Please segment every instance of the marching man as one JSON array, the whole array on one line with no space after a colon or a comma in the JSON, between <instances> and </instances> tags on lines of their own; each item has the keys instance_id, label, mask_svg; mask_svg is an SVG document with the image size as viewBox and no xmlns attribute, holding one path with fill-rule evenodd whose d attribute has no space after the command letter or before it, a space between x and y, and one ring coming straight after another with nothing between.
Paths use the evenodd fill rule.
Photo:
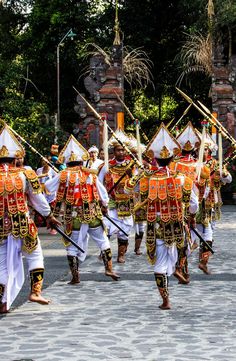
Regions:
<instances>
[{"instance_id":1,"label":"marching man","mask_svg":"<svg viewBox=\"0 0 236 361\"><path fill-rule=\"evenodd\" d=\"M117 281L119 277L112 269L112 257L110 245L108 238L104 230L103 221L103 214L107 214L108 202L108 196L105 188L99 181L94 170L82 167L83 162L89 159L89 155L85 148L71 135L66 144L59 155L59 161L67 164L67 169L63 170L52 179L46 182L45 187L52 194L56 194L54 213L55 217L59 217L60 211L64 204L64 216L63 218L66 234L72 238L85 253L80 252L74 245L65 243L67 251L67 257L72 277L70 284L75 284L80 283L79 266L79 261L84 261L87 255L88 241L88 235L94 240L101 251L105 267L105 274Z\"/></svg>"},{"instance_id":2,"label":"marching man","mask_svg":"<svg viewBox=\"0 0 236 361\"><path fill-rule=\"evenodd\" d=\"M41 295L44 272L44 267L43 256L37 229L29 214L28 203L43 216L46 217L47 225L59 224L59 222L53 217L49 206L41 191L41 187L36 174L34 170L14 167L15 158L24 157L25 153L23 148L9 128L5 125L1 131L0 136L0 313L4 313L8 312L10 307L23 285L24 281L24 271L22 257L24 255L27 261L31 282L31 290L29 296L29 301L47 304L50 302Z\"/></svg>"},{"instance_id":3,"label":"marching man","mask_svg":"<svg viewBox=\"0 0 236 361\"><path fill-rule=\"evenodd\" d=\"M178 259L178 249L182 248L184 244L184 239L187 235L185 234L184 223L185 209L187 208L190 214L194 215L198 209L198 200L196 195L193 190L193 181L189 178L183 175L177 175L169 169L169 165L175 153L180 151L180 147L178 143L171 135L163 124L162 124L153 138L147 147L146 153L151 158L155 158L159 166L156 171L152 174L148 180L148 196L146 200L147 210L147 229L146 240L147 254L149 261L154 267L154 274L157 286L163 301L159 308L164 310L171 309L169 298L168 281L168 277L172 275L175 270L176 263ZM135 184L135 176L132 180L126 182L126 192L132 191Z\"/></svg>"}]
</instances>

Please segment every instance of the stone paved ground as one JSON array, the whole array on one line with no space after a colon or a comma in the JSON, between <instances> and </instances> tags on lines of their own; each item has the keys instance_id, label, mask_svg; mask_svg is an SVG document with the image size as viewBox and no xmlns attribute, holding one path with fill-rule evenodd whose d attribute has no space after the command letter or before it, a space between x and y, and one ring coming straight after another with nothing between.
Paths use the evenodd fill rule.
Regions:
<instances>
[{"instance_id":1,"label":"stone paved ground","mask_svg":"<svg viewBox=\"0 0 236 361\"><path fill-rule=\"evenodd\" d=\"M171 278L170 288L172 311L159 311L160 298L156 289L151 268L147 264L145 256L137 257L132 253L132 241L125 265L113 264L121 276L121 281L115 282L103 276L103 266L97 258L98 252L93 244L90 245L90 256L81 268L81 284L77 286L68 286L69 275L45 289L44 294L53 301L48 307L27 302L7 315L0 319L0 361L38 361L42 360L47 361L72 360L76 361L109 360L165 361L204 360L236 360L236 311L235 307L236 263L236 225L235 221L236 207L226 206L224 210L222 221L218 224L215 239L215 254L211 261L212 276L203 275L197 268L197 252L191 257L192 282L186 286L178 285L175 279ZM112 247L116 256L116 246L114 241ZM48 246L45 252L51 253Z\"/></svg>"}]
</instances>

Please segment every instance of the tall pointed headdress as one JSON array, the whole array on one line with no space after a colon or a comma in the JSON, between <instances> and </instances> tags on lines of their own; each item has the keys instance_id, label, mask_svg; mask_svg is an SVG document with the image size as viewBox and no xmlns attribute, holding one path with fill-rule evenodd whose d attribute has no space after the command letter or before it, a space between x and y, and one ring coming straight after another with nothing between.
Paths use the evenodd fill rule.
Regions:
<instances>
[{"instance_id":1,"label":"tall pointed headdress","mask_svg":"<svg viewBox=\"0 0 236 361\"><path fill-rule=\"evenodd\" d=\"M181 148L179 144L176 140L167 129L164 124L163 122L160 127L158 129L156 133L148 145L145 153L149 158L166 159L170 158L170 157L181 152Z\"/></svg>"},{"instance_id":2,"label":"tall pointed headdress","mask_svg":"<svg viewBox=\"0 0 236 361\"><path fill-rule=\"evenodd\" d=\"M3 128L1 129L0 134L0 158L15 158L24 157L25 155L25 151L23 147L11 131L9 127L5 124Z\"/></svg>"},{"instance_id":3,"label":"tall pointed headdress","mask_svg":"<svg viewBox=\"0 0 236 361\"><path fill-rule=\"evenodd\" d=\"M130 142L130 140L128 136L125 132L120 129L117 129L115 132L116 137L125 145L128 147ZM108 147L110 148L114 147L113 148L119 145L121 145L120 144L116 138L112 135L108 142Z\"/></svg>"},{"instance_id":4,"label":"tall pointed headdress","mask_svg":"<svg viewBox=\"0 0 236 361\"><path fill-rule=\"evenodd\" d=\"M200 146L201 140L199 136L193 126L190 120L186 126L176 138L178 142L183 150L190 151Z\"/></svg>"},{"instance_id":5,"label":"tall pointed headdress","mask_svg":"<svg viewBox=\"0 0 236 361\"><path fill-rule=\"evenodd\" d=\"M64 147L61 151L58 158L59 162L64 163L68 163L76 161L85 161L89 159L90 157L88 152L87 151L78 141L72 134L67 141Z\"/></svg>"}]
</instances>

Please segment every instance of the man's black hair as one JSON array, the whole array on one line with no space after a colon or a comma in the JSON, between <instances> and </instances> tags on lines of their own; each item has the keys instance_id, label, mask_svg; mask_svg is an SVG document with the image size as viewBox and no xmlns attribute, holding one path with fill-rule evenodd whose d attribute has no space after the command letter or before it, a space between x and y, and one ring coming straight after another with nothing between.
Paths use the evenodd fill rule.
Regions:
<instances>
[{"instance_id":1,"label":"man's black hair","mask_svg":"<svg viewBox=\"0 0 236 361\"><path fill-rule=\"evenodd\" d=\"M72 162L68 162L67 165L67 166L71 167L75 166L79 166L83 165L83 161L70 161Z\"/></svg>"},{"instance_id":2,"label":"man's black hair","mask_svg":"<svg viewBox=\"0 0 236 361\"><path fill-rule=\"evenodd\" d=\"M160 159L156 158L157 162L159 166L166 166L172 161L173 157L172 155L172 157L164 159Z\"/></svg>"},{"instance_id":3,"label":"man's black hair","mask_svg":"<svg viewBox=\"0 0 236 361\"><path fill-rule=\"evenodd\" d=\"M0 158L0 164L9 163L13 163L13 162L15 158L14 158L2 157L4 158Z\"/></svg>"},{"instance_id":4,"label":"man's black hair","mask_svg":"<svg viewBox=\"0 0 236 361\"><path fill-rule=\"evenodd\" d=\"M183 148L182 153L182 155L185 155L183 156L191 154L192 156L193 150L194 149L190 150L184 150Z\"/></svg>"}]
</instances>

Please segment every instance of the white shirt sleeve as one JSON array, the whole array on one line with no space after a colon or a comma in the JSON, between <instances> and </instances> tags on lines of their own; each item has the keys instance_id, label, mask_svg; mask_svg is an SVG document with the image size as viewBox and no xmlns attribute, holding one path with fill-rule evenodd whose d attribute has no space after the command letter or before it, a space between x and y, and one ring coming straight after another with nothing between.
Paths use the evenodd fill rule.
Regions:
<instances>
[{"instance_id":1,"label":"white shirt sleeve","mask_svg":"<svg viewBox=\"0 0 236 361\"><path fill-rule=\"evenodd\" d=\"M45 216L45 217L49 215L51 211L51 209L45 197L42 193L37 194L33 193L33 191L32 187L29 182L28 183L26 179L26 192L28 197L28 201L37 212L43 216Z\"/></svg>"},{"instance_id":2,"label":"white shirt sleeve","mask_svg":"<svg viewBox=\"0 0 236 361\"><path fill-rule=\"evenodd\" d=\"M106 170L105 166L103 166L100 171L98 175L98 178L101 183L104 184L104 180L106 172Z\"/></svg>"},{"instance_id":3,"label":"white shirt sleeve","mask_svg":"<svg viewBox=\"0 0 236 361\"><path fill-rule=\"evenodd\" d=\"M103 185L99 180L97 177L96 181L96 185L100 200L101 200L103 205L106 206L108 206L109 198L106 188Z\"/></svg>"},{"instance_id":4,"label":"white shirt sleeve","mask_svg":"<svg viewBox=\"0 0 236 361\"><path fill-rule=\"evenodd\" d=\"M54 198L49 200L52 201L56 199L56 194L59 187L60 181L60 174L56 174L53 178L46 181L45 186L46 189L52 196Z\"/></svg>"},{"instance_id":5,"label":"white shirt sleeve","mask_svg":"<svg viewBox=\"0 0 236 361\"><path fill-rule=\"evenodd\" d=\"M198 197L194 190L195 189L192 189L190 197L190 202L189 211L191 214L195 214L198 210L199 203L198 201Z\"/></svg>"},{"instance_id":6,"label":"white shirt sleeve","mask_svg":"<svg viewBox=\"0 0 236 361\"><path fill-rule=\"evenodd\" d=\"M221 176L223 177L221 177L221 181L223 184L224 185L228 183L231 183L232 181L232 176L229 172L226 177Z\"/></svg>"}]
</instances>

